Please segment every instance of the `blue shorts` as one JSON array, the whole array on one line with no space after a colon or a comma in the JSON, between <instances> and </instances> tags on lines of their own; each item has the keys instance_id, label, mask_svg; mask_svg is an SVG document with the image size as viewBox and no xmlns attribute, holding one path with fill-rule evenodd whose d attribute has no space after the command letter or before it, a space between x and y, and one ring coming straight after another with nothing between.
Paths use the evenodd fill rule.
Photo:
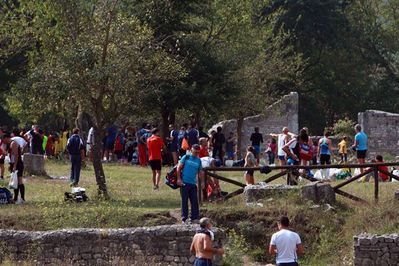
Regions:
<instances>
[{"instance_id":1,"label":"blue shorts","mask_svg":"<svg viewBox=\"0 0 399 266\"><path fill-rule=\"evenodd\" d=\"M229 159L233 159L234 157L234 151L227 151L227 156Z\"/></svg>"},{"instance_id":2,"label":"blue shorts","mask_svg":"<svg viewBox=\"0 0 399 266\"><path fill-rule=\"evenodd\" d=\"M290 158L287 160L287 165L299 165L299 161L294 160Z\"/></svg>"},{"instance_id":3,"label":"blue shorts","mask_svg":"<svg viewBox=\"0 0 399 266\"><path fill-rule=\"evenodd\" d=\"M210 259L200 258L196 258L194 262L194 266L212 266L212 260Z\"/></svg>"},{"instance_id":4,"label":"blue shorts","mask_svg":"<svg viewBox=\"0 0 399 266\"><path fill-rule=\"evenodd\" d=\"M260 152L260 146L258 145L253 145L255 151L255 155L258 155Z\"/></svg>"},{"instance_id":5,"label":"blue shorts","mask_svg":"<svg viewBox=\"0 0 399 266\"><path fill-rule=\"evenodd\" d=\"M278 158L279 160L284 161L285 161L285 156L283 156L279 155Z\"/></svg>"}]
</instances>

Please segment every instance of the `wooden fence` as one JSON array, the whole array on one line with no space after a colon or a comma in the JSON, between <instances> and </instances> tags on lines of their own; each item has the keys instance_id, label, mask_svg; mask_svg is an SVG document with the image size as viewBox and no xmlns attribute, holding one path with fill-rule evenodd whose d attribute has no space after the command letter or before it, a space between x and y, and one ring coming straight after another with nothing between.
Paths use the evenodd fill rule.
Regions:
<instances>
[{"instance_id":1,"label":"wooden fence","mask_svg":"<svg viewBox=\"0 0 399 266\"><path fill-rule=\"evenodd\" d=\"M354 168L359 168L363 170L362 173L345 180L337 184L333 187L335 193L353 200L367 203L367 201L361 198L344 191L341 188L359 179L366 175L371 174L373 175L374 183L374 197L375 201L378 201L379 195L379 173L383 173L393 179L399 181L399 177L380 168L383 166L399 166L399 162L385 162L381 163L353 164L316 165L306 166L301 165L283 166L270 166L270 170L280 170L280 172L276 173L261 182L269 183L281 177L287 176L287 184L291 183L293 175L297 175L300 169L308 170L336 168L340 169L345 168L353 169ZM205 177L209 176L228 183L241 187L223 197L223 200L227 200L243 193L246 186L244 183L222 176L216 172L236 171L241 172L249 170L259 171L263 167L216 167L214 168L210 167L208 168L204 168ZM314 178L303 174L300 176L311 181L318 181ZM200 189L198 194L199 202L202 203L203 194ZM201 182L198 186L201 187Z\"/></svg>"}]
</instances>

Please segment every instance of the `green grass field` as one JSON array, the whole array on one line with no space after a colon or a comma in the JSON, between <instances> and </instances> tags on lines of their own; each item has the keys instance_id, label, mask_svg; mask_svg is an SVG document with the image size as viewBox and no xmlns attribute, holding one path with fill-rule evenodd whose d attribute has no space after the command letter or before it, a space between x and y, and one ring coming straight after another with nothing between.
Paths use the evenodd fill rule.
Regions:
<instances>
[{"instance_id":1,"label":"green grass field","mask_svg":"<svg viewBox=\"0 0 399 266\"><path fill-rule=\"evenodd\" d=\"M372 204L361 204L337 195L338 202L333 211L325 212L323 208L315 208L312 203L302 201L297 194L284 198L264 200L263 207L247 207L241 195L221 204L207 203L202 206L201 213L211 217L217 226L225 228L231 235L229 246L230 253L226 259L226 265L230 261L238 261L247 255L252 260L272 262L273 259L264 252L272 233L276 230L275 221L282 214L288 215L292 220L292 228L299 232L307 250L307 254L302 260L302 265L350 265L352 257L352 236L363 232L376 233L390 233L397 232L399 225L397 218L399 214L398 203L393 200L394 191L399 188L399 183L380 183L380 199L378 205L373 202L374 190L374 183L353 183L342 189L367 200ZM151 171L147 168L116 164L104 164L110 196L110 200L101 200L96 198L96 186L92 165L83 170L80 185L86 188L90 201L83 203L72 203L64 202L64 192L70 190L68 180L54 180L41 177L26 177L26 205L1 205L0 228L5 229L32 230L54 230L64 228L96 227L116 228L178 223L179 215L180 199L178 190L173 190L162 183L159 191L152 191ZM57 161L46 161L46 169L50 176L69 176L69 164ZM243 182L242 172L220 172L221 175ZM222 190L231 192L239 187L221 182ZM255 177L258 182L267 177L256 172ZM7 186L7 181L0 181L0 186ZM284 183L283 178L275 181L275 183ZM168 169L163 169L163 177Z\"/></svg>"}]
</instances>

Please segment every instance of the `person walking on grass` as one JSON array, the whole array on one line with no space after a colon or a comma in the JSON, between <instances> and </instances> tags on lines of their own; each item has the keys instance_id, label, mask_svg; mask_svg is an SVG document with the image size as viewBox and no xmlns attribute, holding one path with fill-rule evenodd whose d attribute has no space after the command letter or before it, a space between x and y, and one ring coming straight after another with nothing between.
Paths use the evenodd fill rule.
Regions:
<instances>
[{"instance_id":1,"label":"person walking on grass","mask_svg":"<svg viewBox=\"0 0 399 266\"><path fill-rule=\"evenodd\" d=\"M199 222L200 226L193 238L190 248L190 251L195 254L194 266L212 266L212 259L214 254L222 255L224 254L224 250L222 247L216 248L213 247L212 243L214 240L214 234L212 230L212 224L210 219L206 217L201 218Z\"/></svg>"},{"instance_id":2,"label":"person walking on grass","mask_svg":"<svg viewBox=\"0 0 399 266\"><path fill-rule=\"evenodd\" d=\"M181 186L181 196L182 202L181 206L182 222L185 223L188 218L188 200L190 200L191 206L191 210L190 221L194 223L198 221L199 217L199 206L197 192L197 181L199 177L199 174L202 168L201 161L199 157L200 147L198 144L194 144L191 149L191 155L184 155L181 159L178 165L176 173L177 177L177 185Z\"/></svg>"},{"instance_id":3,"label":"person walking on grass","mask_svg":"<svg viewBox=\"0 0 399 266\"><path fill-rule=\"evenodd\" d=\"M299 266L298 261L298 254L300 255L304 253L304 249L300 238L298 234L294 232L289 230L289 220L287 216L282 216L278 222L278 227L279 231L273 234L270 242L269 249L269 253L272 255L276 255L276 262L277 266Z\"/></svg>"},{"instance_id":4,"label":"person walking on grass","mask_svg":"<svg viewBox=\"0 0 399 266\"><path fill-rule=\"evenodd\" d=\"M80 175L82 163L85 157L85 151L83 142L79 135L80 130L78 128L74 128L72 132L74 134L68 139L66 147L68 152L70 156L71 166L70 185L76 187L77 187L80 179Z\"/></svg>"},{"instance_id":5,"label":"person walking on grass","mask_svg":"<svg viewBox=\"0 0 399 266\"><path fill-rule=\"evenodd\" d=\"M165 147L164 141L162 139L159 135L159 129L155 128L152 131L152 136L147 139L147 146L149 157L149 163L152 171L153 181L153 187L154 191L159 189L159 185L161 173L162 163L162 151Z\"/></svg>"},{"instance_id":6,"label":"person walking on grass","mask_svg":"<svg viewBox=\"0 0 399 266\"><path fill-rule=\"evenodd\" d=\"M3 136L3 142L4 144L9 146L10 168L9 167L10 172L15 173L13 172L17 171L18 183L17 189L14 189L14 202L17 204L21 204L25 203L25 187L23 182L23 178L24 165L22 159L22 148L18 143L18 142L11 139L11 135L9 133L5 133ZM21 197L22 198L18 199L19 193L20 192Z\"/></svg>"}]
</instances>

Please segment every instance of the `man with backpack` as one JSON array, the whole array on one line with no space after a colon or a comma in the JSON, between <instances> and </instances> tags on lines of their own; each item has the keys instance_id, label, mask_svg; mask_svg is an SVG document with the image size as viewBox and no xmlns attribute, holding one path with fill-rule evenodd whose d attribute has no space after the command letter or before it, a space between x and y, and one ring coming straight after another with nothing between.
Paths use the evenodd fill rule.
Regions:
<instances>
[{"instance_id":1,"label":"man with backpack","mask_svg":"<svg viewBox=\"0 0 399 266\"><path fill-rule=\"evenodd\" d=\"M66 148L69 153L71 162L71 174L70 176L71 186L77 187L79 182L82 162L83 158L84 160L85 152L84 145L82 140L79 135L80 130L78 128L74 128L73 130L73 134L68 140Z\"/></svg>"},{"instance_id":2,"label":"man with backpack","mask_svg":"<svg viewBox=\"0 0 399 266\"><path fill-rule=\"evenodd\" d=\"M190 200L191 205L191 209L190 222L197 222L199 218L199 207L197 191L197 179L202 168L201 161L199 157L200 147L198 144L194 144L191 149L191 155L184 155L181 159L178 165L176 174L177 176L177 185L181 187L181 193L182 203L181 207L182 217L182 222L185 223L188 218L188 200Z\"/></svg>"}]
</instances>

